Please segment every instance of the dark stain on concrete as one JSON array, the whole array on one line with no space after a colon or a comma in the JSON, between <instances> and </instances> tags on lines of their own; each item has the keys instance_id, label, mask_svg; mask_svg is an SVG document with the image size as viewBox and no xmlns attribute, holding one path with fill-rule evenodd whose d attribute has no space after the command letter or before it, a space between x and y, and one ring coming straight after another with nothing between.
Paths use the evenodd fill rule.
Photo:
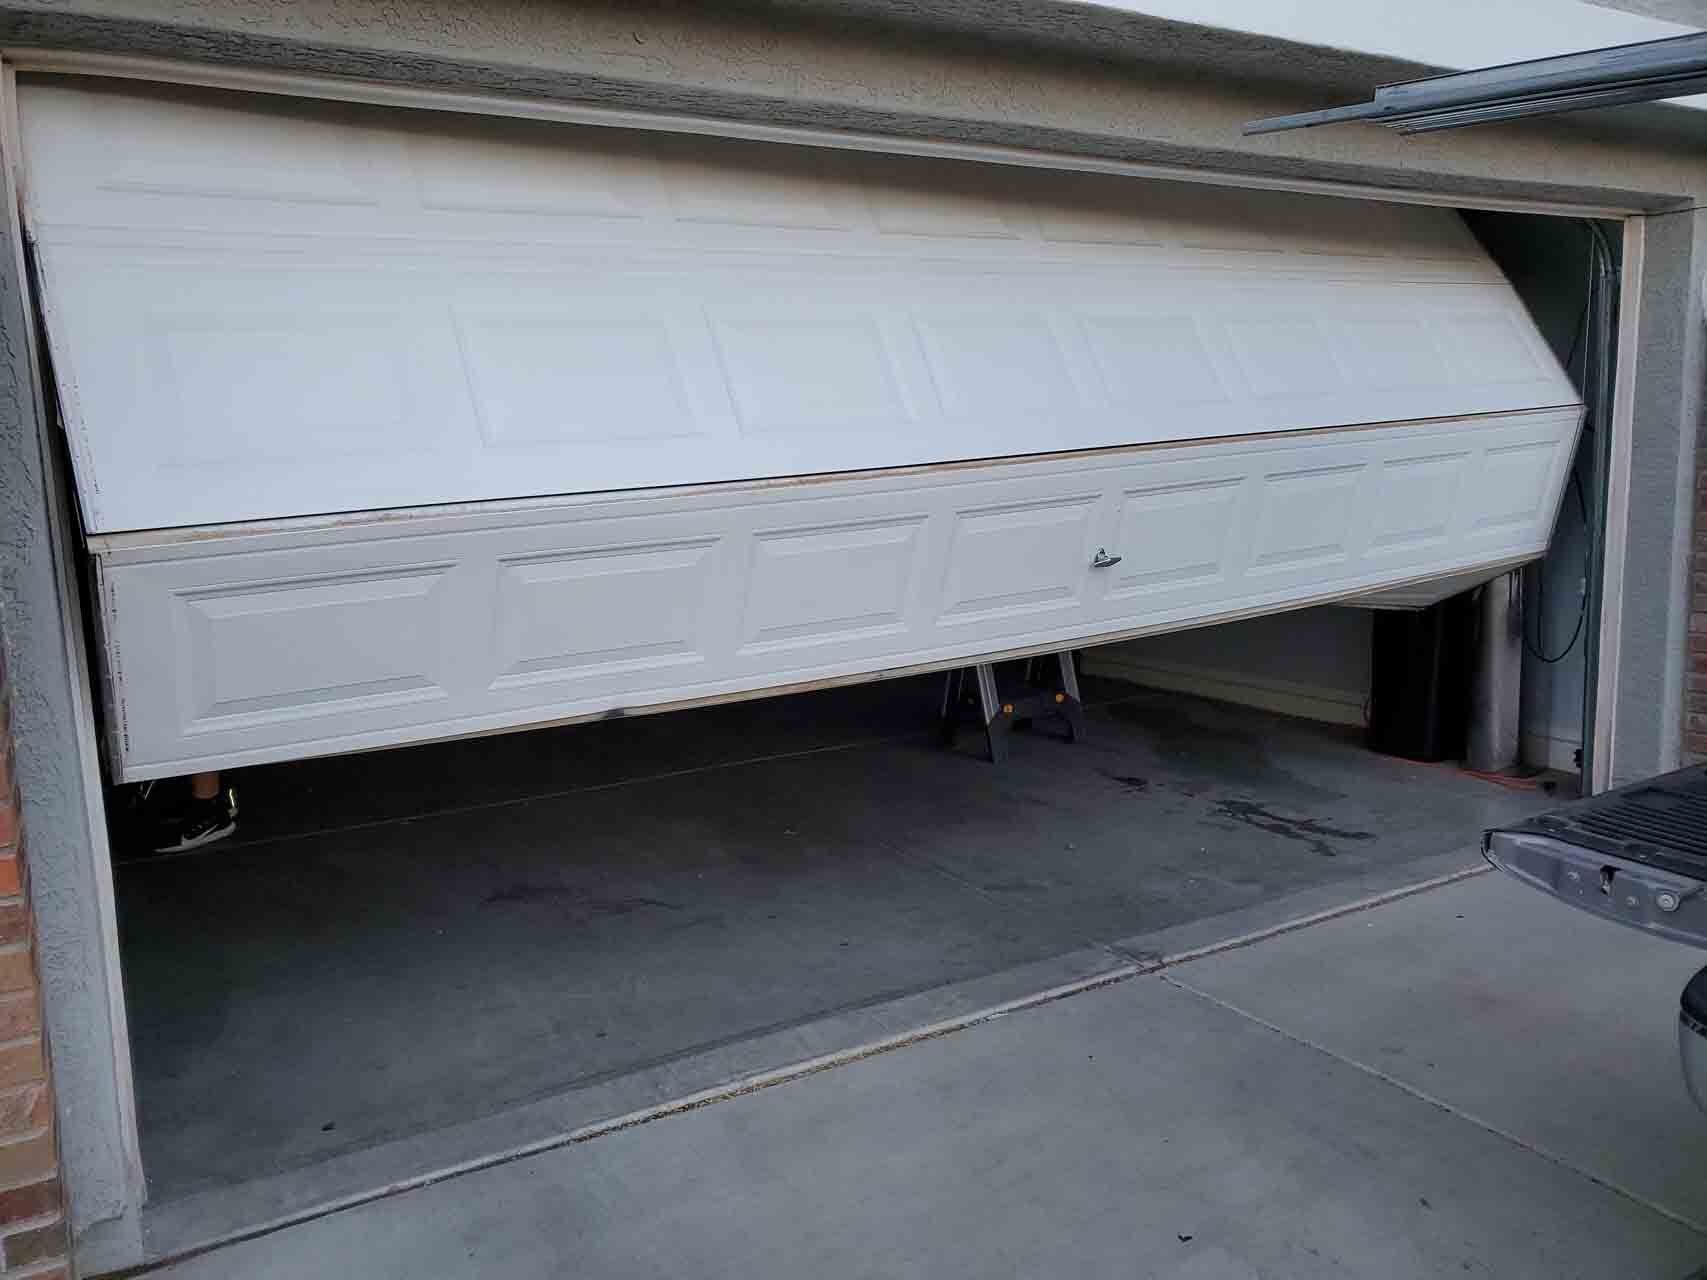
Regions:
<instances>
[{"instance_id":1,"label":"dark stain on concrete","mask_svg":"<svg viewBox=\"0 0 1707 1280\"><path fill-rule=\"evenodd\" d=\"M1150 784L1148 779L1138 775L1124 774L1103 771L1103 776L1121 784L1126 787L1138 792L1143 792L1149 789Z\"/></svg>"},{"instance_id":2,"label":"dark stain on concrete","mask_svg":"<svg viewBox=\"0 0 1707 1280\"><path fill-rule=\"evenodd\" d=\"M1287 839L1304 843L1320 856L1337 857L1337 851L1327 842L1331 839L1361 841L1375 838L1373 833L1331 826L1308 818L1295 818L1276 813L1262 805L1250 801L1231 799L1217 802L1213 811L1217 815Z\"/></svg>"},{"instance_id":3,"label":"dark stain on concrete","mask_svg":"<svg viewBox=\"0 0 1707 1280\"><path fill-rule=\"evenodd\" d=\"M1343 793L1320 785L1276 763L1261 720L1253 729L1250 716L1232 724L1225 712L1184 699L1170 701L1144 699L1107 704L1102 710L1114 720L1139 731L1156 758L1151 774L1152 785L1172 785L1177 778L1181 794L1211 794L1224 790L1264 790L1283 795L1289 803L1301 806L1336 802L1345 798Z\"/></svg>"},{"instance_id":4,"label":"dark stain on concrete","mask_svg":"<svg viewBox=\"0 0 1707 1280\"><path fill-rule=\"evenodd\" d=\"M581 891L569 886L519 884L494 892L483 898L483 905L528 905L540 903L560 903L592 916L622 916L645 910L680 910L679 905L648 897L632 897L603 899L585 897Z\"/></svg>"}]
</instances>

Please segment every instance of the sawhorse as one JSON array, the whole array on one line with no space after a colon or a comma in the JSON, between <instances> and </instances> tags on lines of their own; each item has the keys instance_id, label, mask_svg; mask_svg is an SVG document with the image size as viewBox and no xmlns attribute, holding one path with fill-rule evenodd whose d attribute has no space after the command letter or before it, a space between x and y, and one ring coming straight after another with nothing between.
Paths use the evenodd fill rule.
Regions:
<instances>
[{"instance_id":1,"label":"sawhorse","mask_svg":"<svg viewBox=\"0 0 1707 1280\"><path fill-rule=\"evenodd\" d=\"M1059 687L1044 687L1036 682L1037 667L1047 664L1047 656L1026 661L1024 691L1004 693L998 686L995 663L984 663L947 672L940 724L944 745L952 745L962 721L974 717L985 733L990 762L998 764L1007 758L1008 740L1016 725L1051 715L1059 716L1067 728L1067 741L1081 741L1085 735L1083 707L1072 651L1054 653ZM967 674L973 675L969 690Z\"/></svg>"}]
</instances>

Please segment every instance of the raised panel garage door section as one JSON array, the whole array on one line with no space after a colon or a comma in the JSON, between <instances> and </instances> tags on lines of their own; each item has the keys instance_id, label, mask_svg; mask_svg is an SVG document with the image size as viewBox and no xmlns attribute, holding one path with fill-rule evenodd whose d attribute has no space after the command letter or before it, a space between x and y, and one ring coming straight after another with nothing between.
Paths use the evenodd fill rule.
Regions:
<instances>
[{"instance_id":1,"label":"raised panel garage door section","mask_svg":"<svg viewBox=\"0 0 1707 1280\"><path fill-rule=\"evenodd\" d=\"M117 773L133 777L730 696L1294 606L1522 560L1543 551L1581 413L1577 397L1499 272L1452 211L830 149L68 79L21 84L26 210L80 504L101 584ZM1107 571L1087 567L1099 547L1122 557Z\"/></svg>"}]
</instances>

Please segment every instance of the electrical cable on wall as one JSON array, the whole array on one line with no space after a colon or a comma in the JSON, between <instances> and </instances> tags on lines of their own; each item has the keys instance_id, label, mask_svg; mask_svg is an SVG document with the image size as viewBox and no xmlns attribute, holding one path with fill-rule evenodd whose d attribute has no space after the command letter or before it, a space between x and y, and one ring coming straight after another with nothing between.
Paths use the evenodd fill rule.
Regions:
<instances>
[{"instance_id":1,"label":"electrical cable on wall","mask_svg":"<svg viewBox=\"0 0 1707 1280\"><path fill-rule=\"evenodd\" d=\"M1587 591L1579 593L1579 607L1571 634L1565 645L1557 654L1549 655L1543 653L1545 617L1545 572L1538 571L1536 577L1537 614L1536 641L1531 643L1526 626L1522 631L1525 649L1538 661L1548 665L1556 664L1568 656L1575 647L1582 634L1587 612ZM1570 485L1576 497L1579 514L1585 537L1584 564L1585 581L1588 570L1587 536L1590 528L1585 498L1577 471L1573 463L1570 474Z\"/></svg>"},{"instance_id":2,"label":"electrical cable on wall","mask_svg":"<svg viewBox=\"0 0 1707 1280\"><path fill-rule=\"evenodd\" d=\"M1570 636L1562 649L1551 655L1545 653L1546 597L1546 565L1539 566L1536 575L1536 637L1531 641L1527 625L1520 628L1525 649L1536 660L1547 665L1557 664L1569 656L1582 636L1587 617L1588 597L1586 586L1591 569L1592 528L1583 487L1573 458L1568 481L1575 496L1584 538L1582 589L1579 593L1579 606ZM1595 283L1596 255L1602 248L1596 227L1584 221L1585 232L1589 235L1588 274L1585 284L1584 304L1575 328L1565 362L1567 371L1573 371L1580 350L1582 354L1582 368L1573 372L1578 387L1586 385L1588 360L1583 340L1592 306ZM1597 424L1592 421L1584 421L1584 440L1591 438Z\"/></svg>"}]
</instances>

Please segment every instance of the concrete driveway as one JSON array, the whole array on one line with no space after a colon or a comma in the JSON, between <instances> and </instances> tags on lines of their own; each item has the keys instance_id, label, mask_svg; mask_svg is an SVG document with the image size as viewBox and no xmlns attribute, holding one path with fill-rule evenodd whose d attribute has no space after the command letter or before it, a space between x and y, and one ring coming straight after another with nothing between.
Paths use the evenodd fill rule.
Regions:
<instances>
[{"instance_id":1,"label":"concrete driveway","mask_svg":"<svg viewBox=\"0 0 1707 1280\"><path fill-rule=\"evenodd\" d=\"M1684 1277L1707 1262L1707 1118L1691 1109L1676 1071L1676 994L1707 956L1574 913L1496 875L1483 873L1156 968L1156 957L1194 951L1190 929L1140 950L1098 984L649 1121L395 1195L180 1262L156 1274L173 1277L647 1277L1106 1276L1214 1280L1254 1277Z\"/></svg>"}]
</instances>

